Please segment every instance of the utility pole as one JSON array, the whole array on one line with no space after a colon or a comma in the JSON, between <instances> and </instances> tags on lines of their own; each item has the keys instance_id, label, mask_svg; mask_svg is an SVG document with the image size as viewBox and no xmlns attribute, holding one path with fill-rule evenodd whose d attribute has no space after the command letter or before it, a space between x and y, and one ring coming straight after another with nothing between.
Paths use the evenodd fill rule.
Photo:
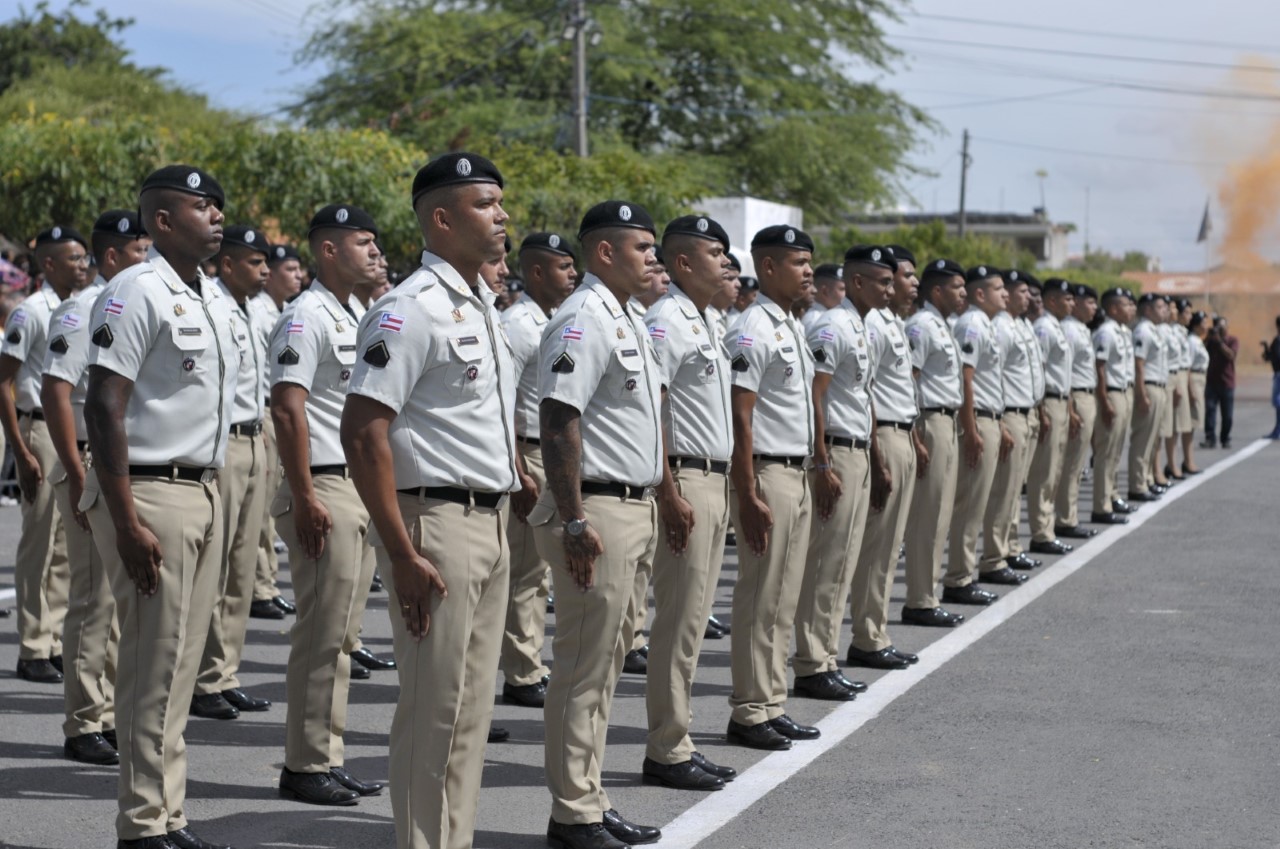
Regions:
<instances>
[{"instance_id":1,"label":"utility pole","mask_svg":"<svg viewBox=\"0 0 1280 849\"><path fill-rule=\"evenodd\" d=\"M587 39L587 22L585 0L574 0L572 13L574 30L574 137L576 155L584 158L588 156L587 115L587 82L586 61Z\"/></svg>"},{"instance_id":2,"label":"utility pole","mask_svg":"<svg viewBox=\"0 0 1280 849\"><path fill-rule=\"evenodd\" d=\"M963 133L962 157L958 225L958 234L962 239L966 234L967 225L966 216L966 204L967 172L971 162L969 155L969 145L970 137L969 132L966 128Z\"/></svg>"},{"instance_id":3,"label":"utility pole","mask_svg":"<svg viewBox=\"0 0 1280 849\"><path fill-rule=\"evenodd\" d=\"M1084 256L1086 260L1089 253L1090 221L1090 187L1086 186L1085 191L1085 205L1084 228Z\"/></svg>"}]
</instances>

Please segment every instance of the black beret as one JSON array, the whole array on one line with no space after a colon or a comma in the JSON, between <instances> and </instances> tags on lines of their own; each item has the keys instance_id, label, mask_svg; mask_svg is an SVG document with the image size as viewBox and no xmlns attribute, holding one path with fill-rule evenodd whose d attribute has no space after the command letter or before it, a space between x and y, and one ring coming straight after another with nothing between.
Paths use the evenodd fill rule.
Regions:
<instances>
[{"instance_id":1,"label":"black beret","mask_svg":"<svg viewBox=\"0 0 1280 849\"><path fill-rule=\"evenodd\" d=\"M897 245L887 245L886 247L891 251L897 262L909 262L915 265L916 261L914 254L908 248Z\"/></svg>"},{"instance_id":2,"label":"black beret","mask_svg":"<svg viewBox=\"0 0 1280 849\"><path fill-rule=\"evenodd\" d=\"M523 240L520 246L520 252L533 249L569 257L576 261L576 256L567 239L557 234L548 232L537 232L529 235Z\"/></svg>"},{"instance_id":3,"label":"black beret","mask_svg":"<svg viewBox=\"0 0 1280 849\"><path fill-rule=\"evenodd\" d=\"M1025 284L1030 285L1031 280L1031 276L1025 272L1015 269L1010 269L998 272L1005 282L1007 286L1011 287L1018 284Z\"/></svg>"},{"instance_id":4,"label":"black beret","mask_svg":"<svg viewBox=\"0 0 1280 849\"><path fill-rule=\"evenodd\" d=\"M814 279L832 279L839 280L842 276L842 267L833 263L826 263L818 265L814 270Z\"/></svg>"},{"instance_id":5,"label":"black beret","mask_svg":"<svg viewBox=\"0 0 1280 849\"><path fill-rule=\"evenodd\" d=\"M1192 306L1190 299L1184 297L1177 299L1177 306L1180 311L1188 309Z\"/></svg>"},{"instance_id":6,"label":"black beret","mask_svg":"<svg viewBox=\"0 0 1280 849\"><path fill-rule=\"evenodd\" d=\"M892 271L896 271L897 260L888 249L881 246L871 245L857 245L847 250L844 255L844 263L854 262L875 265Z\"/></svg>"},{"instance_id":7,"label":"black beret","mask_svg":"<svg viewBox=\"0 0 1280 849\"><path fill-rule=\"evenodd\" d=\"M37 234L35 241L36 248L44 245L71 242L78 243L87 250L88 245L84 238L73 228L56 225Z\"/></svg>"},{"instance_id":8,"label":"black beret","mask_svg":"<svg viewBox=\"0 0 1280 849\"><path fill-rule=\"evenodd\" d=\"M1043 291L1043 286L1041 281L1031 273L1025 272L1021 272L1022 279L1032 289L1038 291Z\"/></svg>"},{"instance_id":9,"label":"black beret","mask_svg":"<svg viewBox=\"0 0 1280 849\"><path fill-rule=\"evenodd\" d=\"M249 225L238 224L225 227L223 231L223 246L236 245L261 253L269 258L271 257L271 247L268 239L261 231Z\"/></svg>"},{"instance_id":10,"label":"black beret","mask_svg":"<svg viewBox=\"0 0 1280 849\"><path fill-rule=\"evenodd\" d=\"M680 217L668 223L663 234L663 239L672 235L687 235L719 242L727 252L730 247L730 239L724 228L715 220L705 216L688 215Z\"/></svg>"},{"instance_id":11,"label":"black beret","mask_svg":"<svg viewBox=\"0 0 1280 849\"><path fill-rule=\"evenodd\" d=\"M1074 294L1074 288L1070 282L1062 278L1054 277L1046 280L1043 288L1045 293L1052 292L1057 292L1069 294Z\"/></svg>"},{"instance_id":12,"label":"black beret","mask_svg":"<svg viewBox=\"0 0 1280 849\"><path fill-rule=\"evenodd\" d=\"M269 262L274 263L290 260L296 260L301 261L301 257L298 251L294 246L287 244L278 244L271 246L269 257Z\"/></svg>"},{"instance_id":13,"label":"black beret","mask_svg":"<svg viewBox=\"0 0 1280 849\"><path fill-rule=\"evenodd\" d=\"M992 277L1003 277L1002 273L997 267L986 265L979 265L969 268L965 273L966 283L972 283Z\"/></svg>"},{"instance_id":14,"label":"black beret","mask_svg":"<svg viewBox=\"0 0 1280 849\"><path fill-rule=\"evenodd\" d=\"M147 235L137 211L121 209L112 209L101 214L93 225L93 233L99 233L117 235L136 239Z\"/></svg>"},{"instance_id":15,"label":"black beret","mask_svg":"<svg viewBox=\"0 0 1280 849\"><path fill-rule=\"evenodd\" d=\"M1130 293L1128 289L1121 287L1114 287L1102 292L1101 301L1105 304L1116 299L1130 297Z\"/></svg>"},{"instance_id":16,"label":"black beret","mask_svg":"<svg viewBox=\"0 0 1280 849\"><path fill-rule=\"evenodd\" d=\"M946 259L937 259L928 264L923 270L923 276L932 276L936 275L953 276L965 276L965 269L960 264L952 260Z\"/></svg>"},{"instance_id":17,"label":"black beret","mask_svg":"<svg viewBox=\"0 0 1280 849\"><path fill-rule=\"evenodd\" d=\"M739 278L740 288L741 291L757 291L759 288L759 284L757 278L744 275Z\"/></svg>"},{"instance_id":18,"label":"black beret","mask_svg":"<svg viewBox=\"0 0 1280 849\"><path fill-rule=\"evenodd\" d=\"M365 211L357 207L349 205L331 204L317 211L310 221L308 235L319 229L336 228L372 232L376 237L378 233L374 219Z\"/></svg>"},{"instance_id":19,"label":"black beret","mask_svg":"<svg viewBox=\"0 0 1280 849\"><path fill-rule=\"evenodd\" d=\"M515 276L509 276L506 281L507 291L512 294L525 291L525 287L521 279Z\"/></svg>"},{"instance_id":20,"label":"black beret","mask_svg":"<svg viewBox=\"0 0 1280 849\"><path fill-rule=\"evenodd\" d=\"M1130 289L1126 287L1120 287L1123 296L1131 301L1135 301L1136 297L1134 292Z\"/></svg>"},{"instance_id":21,"label":"black beret","mask_svg":"<svg viewBox=\"0 0 1280 849\"><path fill-rule=\"evenodd\" d=\"M1174 301L1172 296L1166 294L1159 297L1167 304L1173 305Z\"/></svg>"},{"instance_id":22,"label":"black beret","mask_svg":"<svg viewBox=\"0 0 1280 849\"><path fill-rule=\"evenodd\" d=\"M1163 300L1163 296L1153 293L1143 293L1138 299L1138 305L1144 305L1154 303L1158 301Z\"/></svg>"},{"instance_id":23,"label":"black beret","mask_svg":"<svg viewBox=\"0 0 1280 849\"><path fill-rule=\"evenodd\" d=\"M814 244L810 236L800 229L787 225L774 225L765 228L756 233L751 242L751 249L777 247L813 252L815 248Z\"/></svg>"},{"instance_id":24,"label":"black beret","mask_svg":"<svg viewBox=\"0 0 1280 849\"><path fill-rule=\"evenodd\" d=\"M666 264L662 250L661 245L655 245L654 250L656 264L665 267Z\"/></svg>"},{"instance_id":25,"label":"black beret","mask_svg":"<svg viewBox=\"0 0 1280 849\"><path fill-rule=\"evenodd\" d=\"M737 256L730 250L728 254L731 266L735 269L740 272L742 271L741 263Z\"/></svg>"},{"instance_id":26,"label":"black beret","mask_svg":"<svg viewBox=\"0 0 1280 849\"><path fill-rule=\"evenodd\" d=\"M198 168L186 165L169 165L153 172L143 180L140 195L154 189L168 189L198 196L208 197L214 200L216 206L221 210L225 203L225 196L222 187L212 176Z\"/></svg>"},{"instance_id":27,"label":"black beret","mask_svg":"<svg viewBox=\"0 0 1280 849\"><path fill-rule=\"evenodd\" d=\"M455 152L442 155L430 161L418 171L414 179L412 189L412 201L415 205L421 195L432 190L448 186L472 183L486 183L495 184L501 189L504 184L503 177L493 162L479 155L463 152Z\"/></svg>"},{"instance_id":28,"label":"black beret","mask_svg":"<svg viewBox=\"0 0 1280 849\"><path fill-rule=\"evenodd\" d=\"M610 200L595 205L589 209L582 219L578 234L579 239L592 231L605 228L630 228L648 231L656 236L656 227L652 218L646 210L639 205L619 200Z\"/></svg>"},{"instance_id":29,"label":"black beret","mask_svg":"<svg viewBox=\"0 0 1280 849\"><path fill-rule=\"evenodd\" d=\"M1097 300L1098 296L1097 291L1091 286L1084 284L1075 284L1073 290L1075 297L1081 299L1092 298Z\"/></svg>"}]
</instances>

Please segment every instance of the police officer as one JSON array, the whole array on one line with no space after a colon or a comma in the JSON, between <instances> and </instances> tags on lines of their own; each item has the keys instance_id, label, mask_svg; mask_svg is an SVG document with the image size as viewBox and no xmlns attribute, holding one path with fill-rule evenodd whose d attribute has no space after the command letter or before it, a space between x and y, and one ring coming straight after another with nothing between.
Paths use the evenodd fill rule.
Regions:
<instances>
[{"instance_id":1,"label":"police officer","mask_svg":"<svg viewBox=\"0 0 1280 849\"><path fill-rule=\"evenodd\" d=\"M917 431L921 447L909 514L905 548L907 595L901 618L904 624L952 628L963 622L965 616L941 608L936 592L943 565L943 552L955 502L958 458L957 416L964 400L960 350L946 319L966 309L965 269L951 260L941 259L929 263L921 276L921 307L905 324L920 407Z\"/></svg>"},{"instance_id":2,"label":"police officer","mask_svg":"<svg viewBox=\"0 0 1280 849\"><path fill-rule=\"evenodd\" d=\"M1181 469L1181 478L1195 473L1194 469L1192 441L1195 425L1191 410L1191 391L1190 387L1192 355L1191 335L1188 328L1193 313L1191 301L1181 297L1175 302L1176 318L1170 324L1179 354L1178 388L1181 396L1175 411L1174 429L1177 441L1181 443L1183 460L1180 467L1177 462L1174 449L1170 449L1168 453L1171 468L1166 473L1171 476Z\"/></svg>"},{"instance_id":3,"label":"police officer","mask_svg":"<svg viewBox=\"0 0 1280 849\"><path fill-rule=\"evenodd\" d=\"M276 495L270 512L278 519L291 512L294 528L285 534L299 613L293 626L286 680L287 703L285 760L278 788L282 797L322 805L354 805L360 796L378 794L381 782L362 782L345 769L342 736L345 728L351 659L372 574L374 557L367 544L368 514L354 487L339 436L340 417L356 356L356 315L352 304L355 285L377 278L376 224L366 211L344 203L322 207L311 220L307 237L319 271L318 278L283 311L270 339L271 405L280 457L287 483Z\"/></svg>"},{"instance_id":4,"label":"police officer","mask_svg":"<svg viewBox=\"0 0 1280 849\"><path fill-rule=\"evenodd\" d=\"M962 365L963 401L958 418L960 433L960 451L955 502L950 526L947 570L944 576L943 601L958 604L989 605L999 598L996 594L976 586L977 542L1000 456L1012 448L1012 437L1003 426L1004 393L1002 377L1005 353L999 342L991 320L1006 309L1007 294L1001 272L994 267L979 265L969 269L965 274L968 308L957 320L954 330Z\"/></svg>"},{"instance_id":5,"label":"police officer","mask_svg":"<svg viewBox=\"0 0 1280 849\"><path fill-rule=\"evenodd\" d=\"M1165 459L1163 467L1157 462L1152 469L1158 476L1157 481L1167 486L1185 479L1176 469L1176 454L1179 428L1189 421L1189 409L1185 359L1189 359L1189 348L1186 344L1186 335L1181 325L1178 302L1166 294L1162 308L1163 322L1158 326L1164 337L1168 365L1167 408L1161 424L1161 436Z\"/></svg>"},{"instance_id":6,"label":"police officer","mask_svg":"<svg viewBox=\"0 0 1280 849\"><path fill-rule=\"evenodd\" d=\"M503 178L491 161L469 153L450 153L434 159L416 173L412 201L426 245L421 267L363 319L358 334L358 354L342 424L343 444L351 461L352 477L376 527L378 567L388 578L389 607L400 686L390 739L392 802L398 849L471 846L508 593L507 494L518 487L514 426L515 381L511 350L500 328L495 293L481 280L480 265L502 252L507 215L501 206Z\"/></svg>"},{"instance_id":7,"label":"police officer","mask_svg":"<svg viewBox=\"0 0 1280 849\"><path fill-rule=\"evenodd\" d=\"M1134 404L1129 459L1129 482L1128 503L1158 501L1159 493L1150 489L1156 482L1152 466L1167 402L1168 360L1164 338L1157 325L1164 307L1163 298L1147 292L1138 299L1139 321L1133 326L1133 354L1135 363Z\"/></svg>"},{"instance_id":8,"label":"police officer","mask_svg":"<svg viewBox=\"0 0 1280 849\"><path fill-rule=\"evenodd\" d=\"M141 223L155 243L144 262L116 275L98 297L87 317L91 342L85 416L94 465L78 507L87 512L94 539L111 579L120 629L116 715L120 755L118 847L205 849L212 845L192 833L185 810L187 762L183 731L216 595L224 540L216 472L224 463L238 353L229 346L231 316L199 264L219 250L224 196L218 182L197 167L174 165L156 170L143 181L139 199Z\"/></svg>"},{"instance_id":9,"label":"police officer","mask_svg":"<svg viewBox=\"0 0 1280 849\"><path fill-rule=\"evenodd\" d=\"M1035 448L1049 425L1043 407L1045 380L1043 355L1035 334L1034 323L1043 313L1042 284L1033 274L1019 271L1019 276L1026 281L1028 292L1028 306L1024 313L1016 318L1014 324L1030 361L1033 407L1027 417L1028 433L1021 457L1021 480L1018 485L1020 493L1026 491ZM1043 561L1028 556L1023 550L1018 531L1021 514L1021 495L1013 499L1008 520L1007 544L1008 550L1007 563L1013 568L1030 569L1043 565Z\"/></svg>"},{"instance_id":10,"label":"police officer","mask_svg":"<svg viewBox=\"0 0 1280 849\"><path fill-rule=\"evenodd\" d=\"M567 239L555 233L539 232L528 235L520 245L519 260L526 293L502 315L502 324L510 344L517 379L514 424L520 468L533 485L512 498L513 521L507 527L511 561L509 597L500 663L505 677L502 693L504 703L540 708L544 703L548 670L541 658L545 630L548 565L538 554L528 515L539 494L547 488L539 431L538 352L542 334L556 308L568 297L577 282L576 256Z\"/></svg>"},{"instance_id":11,"label":"police officer","mask_svg":"<svg viewBox=\"0 0 1280 849\"><path fill-rule=\"evenodd\" d=\"M803 577L812 506L805 468L813 452L812 358L791 308L811 285L813 241L806 233L784 224L761 229L753 238L750 249L760 281L759 295L738 320L729 345L733 383L731 394L734 435L731 514L738 538L739 572L733 595L731 648L732 708L727 734L731 742L757 749L790 749L793 740L817 739L820 730L796 723L784 712L787 693L786 658Z\"/></svg>"},{"instance_id":12,"label":"police officer","mask_svg":"<svg viewBox=\"0 0 1280 849\"><path fill-rule=\"evenodd\" d=\"M49 318L57 305L87 284L88 245L80 234L68 227L55 226L36 235L35 256L45 280L42 286L13 310L8 319L0 347L0 423L13 452L20 491L22 528L15 557L15 583L19 614L19 656L16 672L21 679L42 683L62 683L62 631L67 609L69 574L65 536L49 478L57 458L45 420L40 397L41 373L48 343Z\"/></svg>"},{"instance_id":13,"label":"police officer","mask_svg":"<svg viewBox=\"0 0 1280 849\"><path fill-rule=\"evenodd\" d=\"M1209 354L1204 342L1208 330L1209 316L1202 311L1197 310L1193 312L1188 322L1187 330L1190 349L1189 370L1189 389L1190 411L1193 437L1196 424L1204 421L1205 392ZM1192 439L1186 438L1184 442L1184 472L1192 475L1199 474L1202 470L1197 467L1191 449Z\"/></svg>"},{"instance_id":14,"label":"police officer","mask_svg":"<svg viewBox=\"0 0 1280 849\"><path fill-rule=\"evenodd\" d=\"M235 719L241 711L266 711L272 702L244 693L236 676L243 652L257 567L261 522L268 483L262 423L265 409L262 376L266 370L266 348L248 303L262 291L268 274L269 243L262 231L246 224L226 227L217 261L216 291L225 298L232 318L232 335L227 341L230 350L236 351L238 369L224 467L219 477L225 545L218 595L191 706L193 715L217 719Z\"/></svg>"},{"instance_id":15,"label":"police officer","mask_svg":"<svg viewBox=\"0 0 1280 849\"><path fill-rule=\"evenodd\" d=\"M78 505L86 484L87 434L83 413L89 351L88 321L94 301L111 278L144 260L151 241L142 230L137 212L111 209L97 218L90 238L98 274L92 284L59 304L49 319L49 342L44 362L41 399L50 437L59 461L49 474L66 535L70 574L70 590L63 637L65 680L64 755L72 760L99 765L118 763L115 726L114 690L119 634L109 577Z\"/></svg>"},{"instance_id":16,"label":"police officer","mask_svg":"<svg viewBox=\"0 0 1280 849\"><path fill-rule=\"evenodd\" d=\"M583 217L579 234L587 274L547 324L539 351L540 432L548 486L529 515L539 553L551 566L556 599L555 662L545 701L545 772L553 803L547 841L554 847L617 849L625 844L654 842L660 830L627 822L613 807L600 779L612 696L633 634L623 631L639 562L651 562L655 552L657 511L651 489L661 481L664 461L660 424L660 375L643 321L626 307L629 298L645 290L654 269L654 223L643 207L613 199L592 207Z\"/></svg>"},{"instance_id":17,"label":"police officer","mask_svg":"<svg viewBox=\"0 0 1280 849\"><path fill-rule=\"evenodd\" d=\"M1044 311L1035 322L1034 330L1044 365L1044 397L1041 403L1041 411L1048 424L1033 447L1033 457L1028 476L1027 498L1032 552L1060 555L1072 551L1072 546L1057 540L1054 529L1056 498L1070 431L1078 429L1080 423L1071 421L1072 346L1061 323L1069 317L1074 307L1074 295L1071 284L1062 278L1050 278L1043 286Z\"/></svg>"},{"instance_id":18,"label":"police officer","mask_svg":"<svg viewBox=\"0 0 1280 849\"><path fill-rule=\"evenodd\" d=\"M1079 491L1081 475L1092 441L1097 409L1095 394L1097 379L1091 334L1088 326L1094 319L1098 307L1096 291L1085 284L1072 285L1073 305L1071 314L1061 319L1060 326L1071 350L1070 399L1068 410L1069 423L1064 457L1055 499L1055 535L1060 538L1086 539L1095 535L1097 530L1080 526L1078 515Z\"/></svg>"},{"instance_id":19,"label":"police officer","mask_svg":"<svg viewBox=\"0 0 1280 849\"><path fill-rule=\"evenodd\" d=\"M1114 510L1117 500L1116 477L1130 418L1131 370L1134 360L1129 338L1123 325L1128 319L1130 303L1125 294L1127 290L1118 287L1106 290L1100 300L1105 318L1093 332L1092 339L1097 380L1095 390L1097 417L1093 434L1093 499L1091 521L1096 524L1127 524L1128 520L1122 512Z\"/></svg>"},{"instance_id":20,"label":"police officer","mask_svg":"<svg viewBox=\"0 0 1280 849\"><path fill-rule=\"evenodd\" d=\"M905 669L919 658L894 647L887 633L889 598L915 482L918 451L915 423L918 413L910 352L901 316L911 309L919 290L912 257L901 249L872 247L851 255L868 263L883 262L894 270L888 308L868 311L864 317L873 373L871 393L875 417L871 449L875 458L870 499L871 505L854 574L852 592L852 642L846 657L848 664L883 669Z\"/></svg>"},{"instance_id":21,"label":"police officer","mask_svg":"<svg viewBox=\"0 0 1280 849\"><path fill-rule=\"evenodd\" d=\"M841 267L832 263L826 263L818 266L814 271L813 291L814 295L813 302L803 314L801 321L806 334L821 317L824 312L840 305L845 300L845 285L841 277L842 271Z\"/></svg>"}]
</instances>

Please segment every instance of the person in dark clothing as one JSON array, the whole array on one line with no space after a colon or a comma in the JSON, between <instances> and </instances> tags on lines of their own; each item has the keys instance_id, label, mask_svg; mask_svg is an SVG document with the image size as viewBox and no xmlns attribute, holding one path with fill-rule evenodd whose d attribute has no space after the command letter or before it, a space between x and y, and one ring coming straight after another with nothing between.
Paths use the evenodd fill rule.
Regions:
<instances>
[{"instance_id":1,"label":"person in dark clothing","mask_svg":"<svg viewBox=\"0 0 1280 849\"><path fill-rule=\"evenodd\" d=\"M1276 321L1277 335L1269 342L1261 341L1263 359L1270 364L1273 370L1273 376L1271 397L1273 406L1275 410L1275 425L1267 438L1274 440L1280 439L1280 316L1277 316Z\"/></svg>"},{"instance_id":2,"label":"person in dark clothing","mask_svg":"<svg viewBox=\"0 0 1280 849\"><path fill-rule=\"evenodd\" d=\"M1205 440L1201 447L1212 448L1216 447L1215 435L1219 408L1221 409L1221 426L1220 435L1222 448L1229 448L1233 421L1235 380L1235 363L1239 350L1239 340L1229 334L1227 318L1216 317L1205 341L1210 357L1206 378L1205 431Z\"/></svg>"}]
</instances>

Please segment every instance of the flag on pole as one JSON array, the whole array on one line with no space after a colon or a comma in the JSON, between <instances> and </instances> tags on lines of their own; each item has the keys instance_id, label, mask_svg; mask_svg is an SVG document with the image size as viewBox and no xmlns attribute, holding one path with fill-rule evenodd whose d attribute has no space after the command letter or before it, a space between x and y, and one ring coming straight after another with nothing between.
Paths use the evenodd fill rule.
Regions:
<instances>
[{"instance_id":1,"label":"flag on pole","mask_svg":"<svg viewBox=\"0 0 1280 849\"><path fill-rule=\"evenodd\" d=\"M1197 243L1202 243L1206 241L1212 232L1212 224L1210 216L1210 203L1207 199L1205 206L1197 238Z\"/></svg>"}]
</instances>

